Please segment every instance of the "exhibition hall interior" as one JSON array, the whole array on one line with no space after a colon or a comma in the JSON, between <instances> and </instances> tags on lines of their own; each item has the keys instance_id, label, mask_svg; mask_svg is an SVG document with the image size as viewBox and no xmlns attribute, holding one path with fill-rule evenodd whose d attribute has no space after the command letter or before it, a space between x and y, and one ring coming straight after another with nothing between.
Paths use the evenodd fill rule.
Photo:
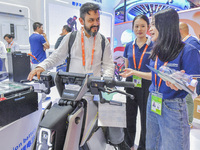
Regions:
<instances>
[{"instance_id":1,"label":"exhibition hall interior","mask_svg":"<svg viewBox=\"0 0 200 150\"><path fill-rule=\"evenodd\" d=\"M142 82L145 78L130 74L131 80L123 76L131 64L142 63L147 53L149 62L157 62L158 57L152 60L151 50L148 53L148 39L152 44L152 50L159 44L153 40L153 27L158 28L152 22L156 23L156 13L163 12L173 9L178 15L179 19L180 37L184 44L188 38L192 37L197 41L198 47L192 46L200 52L200 0L0 0L0 115L0 149L5 150L124 150L145 150L146 130L151 130L146 123L146 113L147 97L145 104L141 107L139 103L132 107L127 103L128 99L134 102L140 100L138 92L143 98L145 94L134 90L146 85ZM188 75L182 71L195 85L192 90L185 79L176 79L167 73L159 72L155 66L151 67L149 63L144 66L151 69L143 72L154 72L155 78L151 73L152 83L159 76L161 84L165 84L166 80L179 85L177 90L171 87L175 92L182 91L191 97L190 104L182 97L187 113L184 114L188 121L184 127L188 128L188 147L178 149L183 150L200 150L200 82L200 73ZM145 22L144 16L150 21L144 32L143 30L138 34L134 23L138 20ZM146 46L139 47L137 41L144 33ZM187 37L182 38L181 23L187 28ZM127 118L129 109L135 109L134 117ZM91 3L101 8L86 8L85 3ZM127 124L133 120L133 131L128 131ZM164 141L160 140L160 150L165 150ZM151 101L158 104L155 109L157 113L161 102ZM129 63L129 48L133 62ZM141 114L142 107L145 107L145 111ZM171 122L166 122L167 126L171 126ZM132 87L133 93L127 91ZM140 72L139 68L131 68ZM100 15L96 20L95 15ZM145 52L140 52L140 47ZM136 19L137 17L143 15L143 17ZM164 126L158 126L163 130ZM149 97L153 94L148 93ZM113 139L120 142L116 143ZM86 19L91 16L90 20Z\"/></svg>"}]
</instances>

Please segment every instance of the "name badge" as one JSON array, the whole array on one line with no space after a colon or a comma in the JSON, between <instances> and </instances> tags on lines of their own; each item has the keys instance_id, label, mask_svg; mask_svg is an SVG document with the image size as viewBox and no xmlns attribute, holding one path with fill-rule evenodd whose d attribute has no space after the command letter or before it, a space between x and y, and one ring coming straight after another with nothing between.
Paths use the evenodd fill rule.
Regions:
<instances>
[{"instance_id":1,"label":"name badge","mask_svg":"<svg viewBox=\"0 0 200 150\"><path fill-rule=\"evenodd\" d=\"M11 48L6 48L6 49L8 53L11 52Z\"/></svg>"},{"instance_id":2,"label":"name badge","mask_svg":"<svg viewBox=\"0 0 200 150\"><path fill-rule=\"evenodd\" d=\"M133 75L132 80L134 84L135 87L141 88L142 86L142 78L137 76Z\"/></svg>"},{"instance_id":3,"label":"name badge","mask_svg":"<svg viewBox=\"0 0 200 150\"><path fill-rule=\"evenodd\" d=\"M162 111L162 100L163 96L162 93L154 92L152 92L151 95L151 111L159 115L161 115Z\"/></svg>"}]
</instances>

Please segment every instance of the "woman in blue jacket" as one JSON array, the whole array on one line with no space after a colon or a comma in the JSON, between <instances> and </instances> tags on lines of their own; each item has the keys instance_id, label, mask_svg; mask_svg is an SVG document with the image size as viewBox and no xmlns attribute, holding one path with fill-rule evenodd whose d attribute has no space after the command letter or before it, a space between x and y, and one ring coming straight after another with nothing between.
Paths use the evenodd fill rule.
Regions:
<instances>
[{"instance_id":1,"label":"woman in blue jacket","mask_svg":"<svg viewBox=\"0 0 200 150\"><path fill-rule=\"evenodd\" d=\"M147 105L147 121L146 146L146 150L161 150L190 150L189 139L190 128L188 124L188 118L185 97L188 93L183 90L179 89L174 85L168 82L162 81L156 74L152 73L147 73L129 69L125 69L125 72L121 74L124 78L131 75L136 75L146 79L152 80L152 83L149 89L150 92ZM160 11L153 16L151 22L150 32L153 42L155 40L151 56L150 66L157 69L164 65L177 70L184 70L188 74L200 74L200 56L198 50L190 45L182 42L179 30L179 18L177 12L173 9L167 9ZM187 87L194 91L194 87L189 86ZM158 106L156 111L154 111L154 106Z\"/></svg>"}]
</instances>

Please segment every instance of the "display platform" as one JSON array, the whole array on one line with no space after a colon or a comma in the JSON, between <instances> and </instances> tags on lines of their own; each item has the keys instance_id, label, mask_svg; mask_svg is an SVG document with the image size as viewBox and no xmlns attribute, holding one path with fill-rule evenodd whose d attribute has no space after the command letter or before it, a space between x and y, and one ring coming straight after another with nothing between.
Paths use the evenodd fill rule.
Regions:
<instances>
[{"instance_id":1,"label":"display platform","mask_svg":"<svg viewBox=\"0 0 200 150\"><path fill-rule=\"evenodd\" d=\"M12 122L29 114L37 110L38 110L38 94L35 92L34 91L33 86L19 83L15 82L5 81L1 82L0 83L0 115L1 113L0 121L0 127L4 126Z\"/></svg>"},{"instance_id":2,"label":"display platform","mask_svg":"<svg viewBox=\"0 0 200 150\"><path fill-rule=\"evenodd\" d=\"M40 118L42 111L42 94L38 94L38 110L23 117L15 121L0 128L0 149L5 150L31 150L32 145L35 138L35 136Z\"/></svg>"}]
</instances>

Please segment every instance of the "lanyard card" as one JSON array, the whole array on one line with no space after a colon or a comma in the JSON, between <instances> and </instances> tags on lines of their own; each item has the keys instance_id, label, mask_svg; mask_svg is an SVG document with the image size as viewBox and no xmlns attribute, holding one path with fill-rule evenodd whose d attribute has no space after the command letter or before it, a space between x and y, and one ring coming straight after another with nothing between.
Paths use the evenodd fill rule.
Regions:
<instances>
[{"instance_id":1,"label":"lanyard card","mask_svg":"<svg viewBox=\"0 0 200 150\"><path fill-rule=\"evenodd\" d=\"M134 84L135 87L141 88L142 86L142 78L137 76L133 75L132 80Z\"/></svg>"},{"instance_id":2,"label":"lanyard card","mask_svg":"<svg viewBox=\"0 0 200 150\"><path fill-rule=\"evenodd\" d=\"M155 112L156 114L161 115L162 109L162 100L163 96L162 93L154 92L152 92L151 95L151 111Z\"/></svg>"}]
</instances>

